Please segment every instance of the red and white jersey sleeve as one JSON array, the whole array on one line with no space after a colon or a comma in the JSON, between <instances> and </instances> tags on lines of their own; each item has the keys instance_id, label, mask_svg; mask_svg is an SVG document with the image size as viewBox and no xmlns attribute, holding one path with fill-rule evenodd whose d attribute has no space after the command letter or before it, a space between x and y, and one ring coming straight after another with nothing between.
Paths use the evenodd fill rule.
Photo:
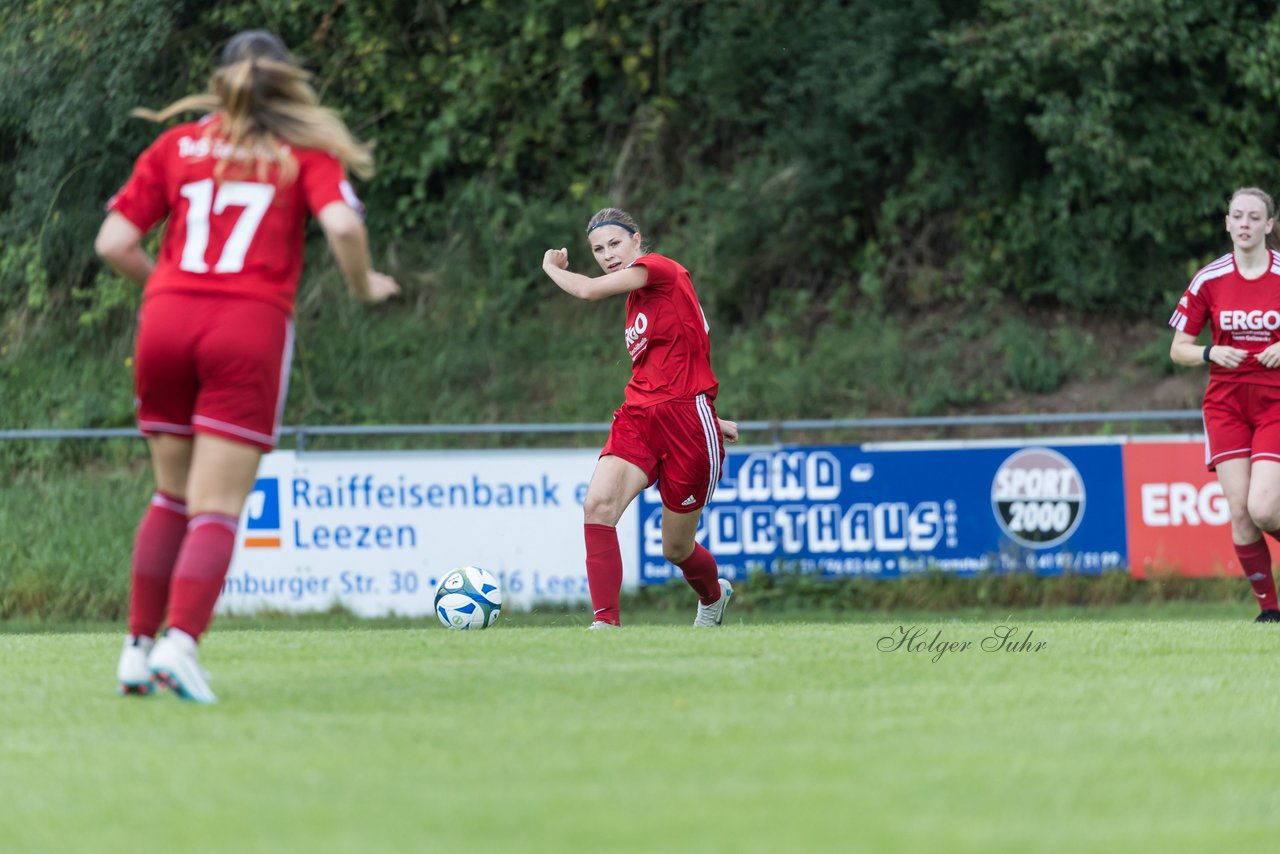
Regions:
<instances>
[{"instance_id":1,"label":"red and white jersey sleeve","mask_svg":"<svg viewBox=\"0 0 1280 854\"><path fill-rule=\"evenodd\" d=\"M711 368L709 328L687 270L671 259L650 252L632 263L647 270L647 284L629 293L626 304L627 319L625 342L632 364L632 377L625 391L626 403L643 407L674 399L692 399L702 393L714 399L719 384Z\"/></svg>"},{"instance_id":2,"label":"red and white jersey sleeve","mask_svg":"<svg viewBox=\"0 0 1280 854\"><path fill-rule=\"evenodd\" d=\"M1233 254L1224 255L1198 271L1182 296L1169 322L1174 329L1196 337L1205 327L1211 328L1212 344L1240 348L1254 355L1280 340L1280 252L1270 250L1271 265L1265 274L1255 279L1246 279L1238 272ZM1236 369L1223 368L1215 363L1210 366L1210 379L1216 381L1243 382L1280 386L1280 371L1269 369L1250 356Z\"/></svg>"},{"instance_id":3,"label":"red and white jersey sleeve","mask_svg":"<svg viewBox=\"0 0 1280 854\"><path fill-rule=\"evenodd\" d=\"M169 203L165 190L164 163L165 137L161 136L137 158L132 174L126 183L107 203L107 209L121 214L143 232L147 232L168 215Z\"/></svg>"},{"instance_id":4,"label":"red and white jersey sleeve","mask_svg":"<svg viewBox=\"0 0 1280 854\"><path fill-rule=\"evenodd\" d=\"M234 156L226 142L217 134L216 117L178 126L164 133L139 157L125 186L108 202L108 209L119 213L145 232L168 217L153 273L147 282L144 297L167 291L253 299L270 302L291 315L302 265L305 220L330 203L340 201L362 210L339 161L327 152L296 148L288 149L298 168L292 182L281 182L278 166L273 165L260 176L255 166L230 161L215 179L217 163Z\"/></svg>"}]
</instances>

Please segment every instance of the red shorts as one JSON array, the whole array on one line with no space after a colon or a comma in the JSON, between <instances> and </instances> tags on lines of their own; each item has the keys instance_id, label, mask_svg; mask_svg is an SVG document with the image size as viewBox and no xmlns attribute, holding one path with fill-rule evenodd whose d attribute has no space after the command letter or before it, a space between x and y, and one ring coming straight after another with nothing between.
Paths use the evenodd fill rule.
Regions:
<instances>
[{"instance_id":1,"label":"red shorts","mask_svg":"<svg viewBox=\"0 0 1280 854\"><path fill-rule=\"evenodd\" d=\"M135 357L135 403L139 427L145 435L163 433L189 436L199 431L269 450L276 444L286 394L293 344L293 323L277 306L258 300L164 293L146 299L141 310Z\"/></svg>"},{"instance_id":2,"label":"red shorts","mask_svg":"<svg viewBox=\"0 0 1280 854\"><path fill-rule=\"evenodd\" d=\"M1203 411L1206 439L1206 466L1212 471L1223 460L1244 457L1280 461L1280 387L1251 383L1223 382L1209 382L1203 401Z\"/></svg>"},{"instance_id":3,"label":"red shorts","mask_svg":"<svg viewBox=\"0 0 1280 854\"><path fill-rule=\"evenodd\" d=\"M725 453L722 438L713 404L704 394L693 399L668 401L646 407L624 406L615 411L609 438L601 454L616 456L641 468L647 474L649 486L657 479L663 505L674 512L686 513L699 510L710 500L719 479Z\"/></svg>"}]
</instances>

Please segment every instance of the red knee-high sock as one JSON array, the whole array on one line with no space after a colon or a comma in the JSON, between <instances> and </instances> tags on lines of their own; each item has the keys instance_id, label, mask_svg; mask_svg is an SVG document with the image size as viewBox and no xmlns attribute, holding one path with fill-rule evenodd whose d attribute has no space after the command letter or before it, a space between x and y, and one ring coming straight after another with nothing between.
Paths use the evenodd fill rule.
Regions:
<instances>
[{"instance_id":1,"label":"red knee-high sock","mask_svg":"<svg viewBox=\"0 0 1280 854\"><path fill-rule=\"evenodd\" d=\"M693 551L686 559L677 565L681 570L687 582L697 592L701 605L710 605L720 598L721 592L718 580L718 567L712 554L705 547L695 543Z\"/></svg>"},{"instance_id":2,"label":"red knee-high sock","mask_svg":"<svg viewBox=\"0 0 1280 854\"><path fill-rule=\"evenodd\" d=\"M217 513L203 513L192 517L175 567L169 601L169 625L198 640L212 620L213 612L232 558L238 521L235 517Z\"/></svg>"},{"instance_id":3,"label":"red knee-high sock","mask_svg":"<svg viewBox=\"0 0 1280 854\"><path fill-rule=\"evenodd\" d=\"M163 621L173 571L187 528L187 508L183 499L156 491L140 523L135 540L132 560L128 626L130 634L154 637Z\"/></svg>"},{"instance_id":4,"label":"red knee-high sock","mask_svg":"<svg viewBox=\"0 0 1280 854\"><path fill-rule=\"evenodd\" d=\"M1272 573L1270 554L1266 540L1263 538L1254 543L1246 545L1235 545L1235 551L1243 572L1251 584L1262 610L1273 610L1278 608L1277 589Z\"/></svg>"},{"instance_id":5,"label":"red knee-high sock","mask_svg":"<svg viewBox=\"0 0 1280 854\"><path fill-rule=\"evenodd\" d=\"M589 523L584 525L586 549L586 567L589 588L595 620L620 625L619 603L623 572L623 567L616 527Z\"/></svg>"}]
</instances>

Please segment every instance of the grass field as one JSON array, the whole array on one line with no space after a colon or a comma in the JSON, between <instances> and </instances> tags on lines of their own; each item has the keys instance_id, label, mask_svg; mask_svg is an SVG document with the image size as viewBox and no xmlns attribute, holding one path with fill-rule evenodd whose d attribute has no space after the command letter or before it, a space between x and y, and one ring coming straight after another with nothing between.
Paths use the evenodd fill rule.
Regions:
<instances>
[{"instance_id":1,"label":"grass field","mask_svg":"<svg viewBox=\"0 0 1280 854\"><path fill-rule=\"evenodd\" d=\"M741 621L710 632L669 625L632 625L617 633L587 633L576 616L512 616L488 632L454 633L432 624L345 624L316 628L225 619L208 635L202 655L222 702L212 707L113 695L119 631L0 633L0 838L4 851L435 851L1134 851L1266 849L1280 831L1280 778L1276 777L1271 718L1280 689L1275 626L1253 626L1239 606L1185 604L1108 609L884 616L819 623ZM1005 645L1031 640L1021 651L981 649L999 624L1018 629ZM936 653L941 642L972 646Z\"/></svg>"}]
</instances>

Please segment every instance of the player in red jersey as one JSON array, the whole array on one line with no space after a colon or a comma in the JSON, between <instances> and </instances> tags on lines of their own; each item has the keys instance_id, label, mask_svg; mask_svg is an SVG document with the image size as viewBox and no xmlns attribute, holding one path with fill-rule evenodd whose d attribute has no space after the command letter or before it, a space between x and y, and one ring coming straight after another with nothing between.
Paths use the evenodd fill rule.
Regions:
<instances>
[{"instance_id":1,"label":"player in red jersey","mask_svg":"<svg viewBox=\"0 0 1280 854\"><path fill-rule=\"evenodd\" d=\"M356 299L382 301L400 290L391 278L372 271L359 202L346 179L346 169L365 176L373 171L369 146L356 141L338 116L321 107L305 73L274 34L248 30L229 41L205 94L181 99L159 113L134 111L157 122L194 109L209 113L203 119L166 130L138 159L130 179L111 200L94 249L118 273L145 286L135 353L135 396L139 426L148 439L157 488L137 532L131 574L129 631L117 670L122 693L149 694L158 681L185 699L209 703L216 700L196 659L197 642L208 626L232 556L239 516L253 485L261 454L275 445L288 380L295 290L301 269L306 217L315 216ZM164 220L165 226L157 257L153 260L140 244L145 234ZM158 642L154 639L167 618L168 630Z\"/></svg>"},{"instance_id":2,"label":"player in red jersey","mask_svg":"<svg viewBox=\"0 0 1280 854\"><path fill-rule=\"evenodd\" d=\"M542 268L562 290L576 297L592 301L623 294L627 295L624 342L632 365L632 376L587 490L584 505L587 575L594 614L593 629L620 626L619 599L623 568L616 526L626 508L647 487L657 480L663 504L661 527L664 557L679 568L700 599L694 626L719 626L733 589L727 580L719 579L715 558L694 539L702 509L710 499L720 474L725 442L737 441L737 424L717 418L713 402L719 385L711 368L709 329L687 270L672 259L647 251L635 220L623 210L607 208L592 216L587 228L588 243L604 275L593 278L568 271L567 249L547 250Z\"/></svg>"},{"instance_id":3,"label":"player in red jersey","mask_svg":"<svg viewBox=\"0 0 1280 854\"><path fill-rule=\"evenodd\" d=\"M1270 196L1258 188L1243 188L1233 193L1224 222L1234 250L1201 269L1190 283L1169 323L1175 329L1170 354L1175 363L1188 366L1209 362L1209 379L1203 402L1207 467L1216 472L1230 511L1233 544L1242 569L1257 596L1261 610L1256 622L1280 622L1280 612L1269 549L1263 534L1280 532L1280 369L1280 252L1268 248L1266 239L1274 227L1275 205ZM1207 326L1212 331L1208 345L1201 347L1195 337Z\"/></svg>"}]
</instances>

